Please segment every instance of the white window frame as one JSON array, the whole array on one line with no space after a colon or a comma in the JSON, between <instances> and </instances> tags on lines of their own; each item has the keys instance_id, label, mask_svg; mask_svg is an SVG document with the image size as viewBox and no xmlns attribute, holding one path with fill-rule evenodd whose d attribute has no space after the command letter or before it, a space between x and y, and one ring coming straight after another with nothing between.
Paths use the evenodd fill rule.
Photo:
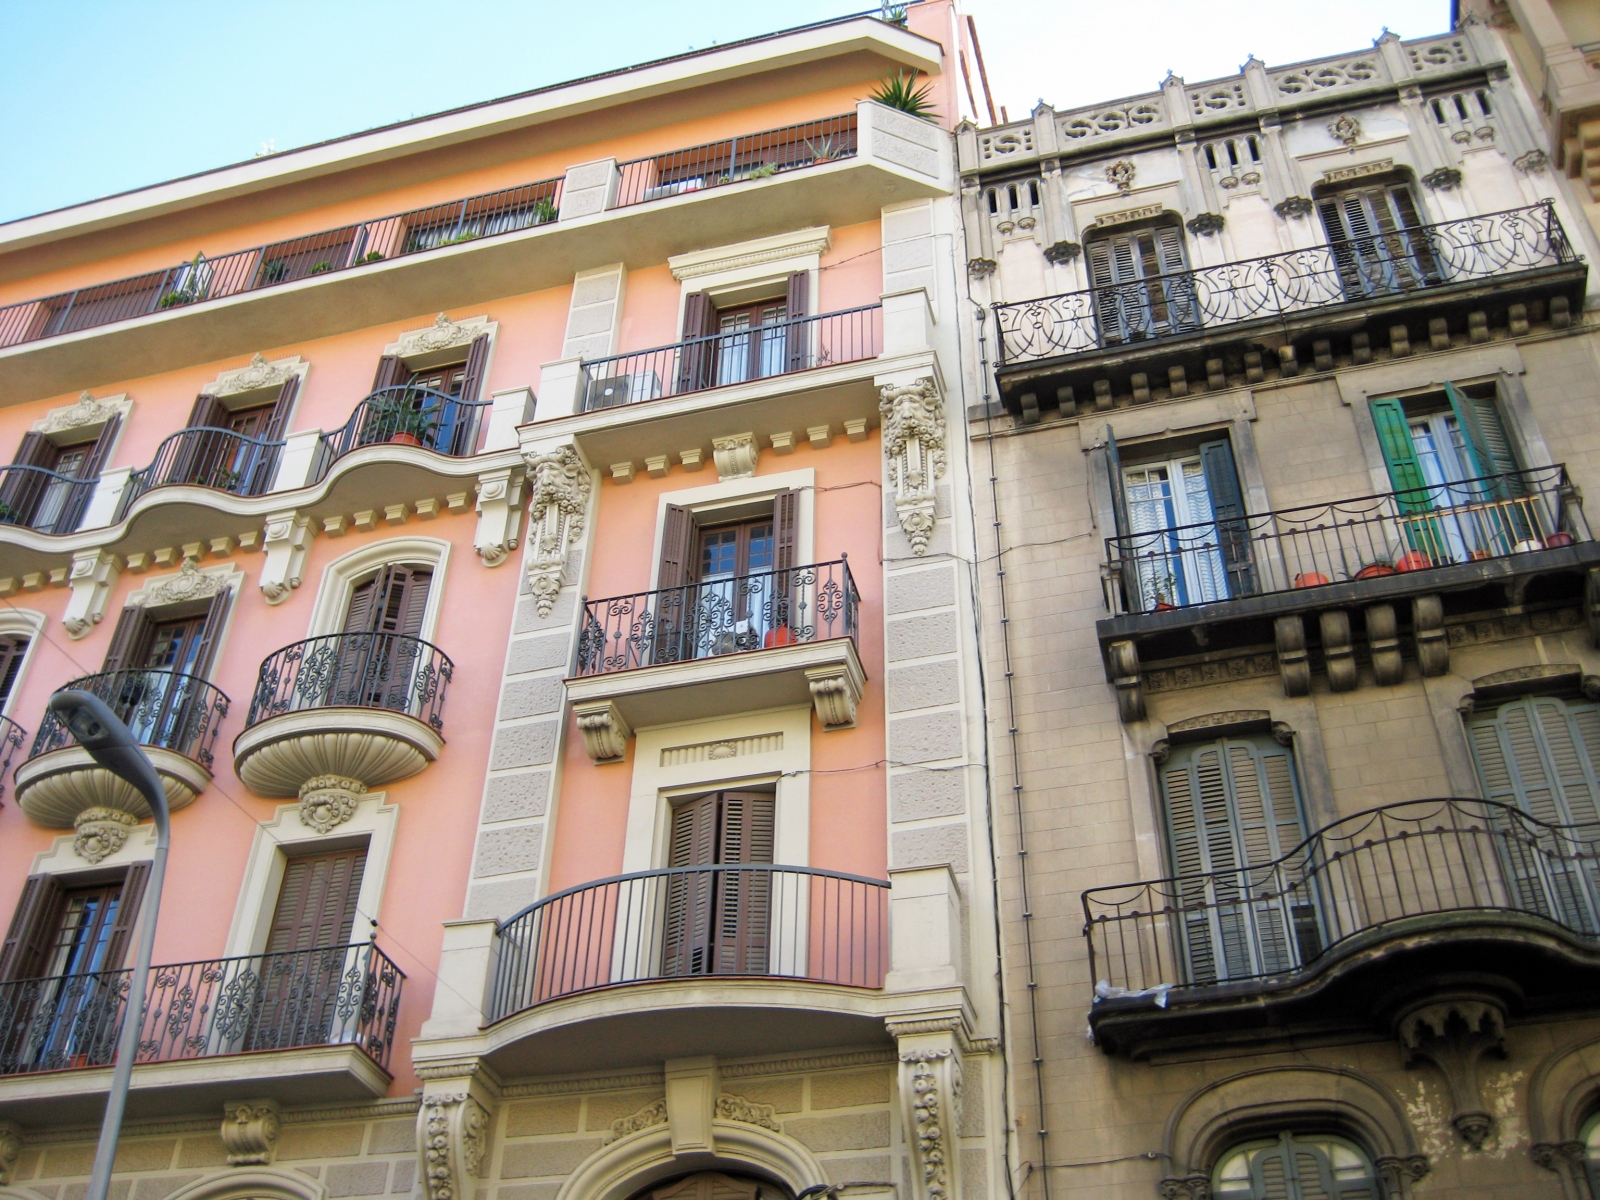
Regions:
<instances>
[{"instance_id":1,"label":"white window frame","mask_svg":"<svg viewBox=\"0 0 1600 1200\"><path fill-rule=\"evenodd\" d=\"M698 526L719 520L719 510L730 510L735 515L746 506L774 501L780 492L794 490L799 492L795 550L796 566L809 565L816 562L813 543L815 482L815 469L806 468L770 475L730 480L711 485L662 493L658 500L649 591L658 590L660 565L666 510L670 504L690 509Z\"/></svg>"},{"instance_id":2,"label":"white window frame","mask_svg":"<svg viewBox=\"0 0 1600 1200\"><path fill-rule=\"evenodd\" d=\"M309 622L307 638L341 633L354 588L388 565L428 566L433 573L419 634L420 640L432 642L442 605L447 565L452 544L444 539L419 536L407 536L379 540L357 548L327 564L322 571Z\"/></svg>"},{"instance_id":3,"label":"white window frame","mask_svg":"<svg viewBox=\"0 0 1600 1200\"><path fill-rule=\"evenodd\" d=\"M21 662L11 691L0 708L0 715L11 716L19 693L22 688L48 619L43 613L30 609L11 607L0 607L0 636L27 636L29 641Z\"/></svg>"}]
</instances>

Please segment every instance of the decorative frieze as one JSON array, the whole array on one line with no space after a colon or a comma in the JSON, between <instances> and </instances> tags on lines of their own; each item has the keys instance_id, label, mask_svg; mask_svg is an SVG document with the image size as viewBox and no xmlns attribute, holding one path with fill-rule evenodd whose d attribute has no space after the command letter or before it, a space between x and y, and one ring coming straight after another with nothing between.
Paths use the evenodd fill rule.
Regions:
<instances>
[{"instance_id":1,"label":"decorative frieze","mask_svg":"<svg viewBox=\"0 0 1600 1200\"><path fill-rule=\"evenodd\" d=\"M103 807L93 807L83 811L74 821L75 835L72 845L75 854L93 866L122 849L132 831L137 825L137 818L132 814L121 810Z\"/></svg>"},{"instance_id":2,"label":"decorative frieze","mask_svg":"<svg viewBox=\"0 0 1600 1200\"><path fill-rule=\"evenodd\" d=\"M527 570L528 581L539 616L548 616L560 591L570 547L576 544L583 534L592 485L590 473L572 445L567 444L550 451L524 453L531 496L529 543L533 551Z\"/></svg>"},{"instance_id":3,"label":"decorative frieze","mask_svg":"<svg viewBox=\"0 0 1600 1200\"><path fill-rule=\"evenodd\" d=\"M916 556L925 555L936 521L936 483L946 473L944 403L934 379L924 376L911 385L888 385L881 388L879 405L884 452L898 520Z\"/></svg>"},{"instance_id":4,"label":"decorative frieze","mask_svg":"<svg viewBox=\"0 0 1600 1200\"><path fill-rule=\"evenodd\" d=\"M1375 175L1388 173L1394 171L1394 160L1386 158L1369 162L1328 169L1323 172L1323 182L1327 184L1337 183Z\"/></svg>"},{"instance_id":5,"label":"decorative frieze","mask_svg":"<svg viewBox=\"0 0 1600 1200\"><path fill-rule=\"evenodd\" d=\"M367 791L367 786L359 780L343 776L330 774L314 776L301 785L299 815L302 824L320 834L326 834L350 819Z\"/></svg>"},{"instance_id":6,"label":"decorative frieze","mask_svg":"<svg viewBox=\"0 0 1600 1200\"><path fill-rule=\"evenodd\" d=\"M120 416L123 410L123 395L98 400L86 389L73 405L53 410L32 426L32 431L46 435L54 435L99 426L116 417Z\"/></svg>"},{"instance_id":7,"label":"decorative frieze","mask_svg":"<svg viewBox=\"0 0 1600 1200\"><path fill-rule=\"evenodd\" d=\"M402 334L397 344L385 348L385 352L404 359L445 350L467 347L478 337L488 331L488 318L474 318L459 322L452 321L446 313L440 312L430 327Z\"/></svg>"},{"instance_id":8,"label":"decorative frieze","mask_svg":"<svg viewBox=\"0 0 1600 1200\"><path fill-rule=\"evenodd\" d=\"M262 1165L270 1163L280 1129L280 1118L277 1103L270 1099L226 1103L220 1134L231 1166Z\"/></svg>"},{"instance_id":9,"label":"decorative frieze","mask_svg":"<svg viewBox=\"0 0 1600 1200\"><path fill-rule=\"evenodd\" d=\"M665 1098L663 1097L647 1104L634 1113L613 1121L607 1141L613 1141L644 1129L667 1123L668 1117Z\"/></svg>"},{"instance_id":10,"label":"decorative frieze","mask_svg":"<svg viewBox=\"0 0 1600 1200\"><path fill-rule=\"evenodd\" d=\"M140 591L138 602L147 608L151 608L211 599L228 589L232 573L224 567L209 572L203 571L193 559L186 557L175 574L150 580Z\"/></svg>"},{"instance_id":11,"label":"decorative frieze","mask_svg":"<svg viewBox=\"0 0 1600 1200\"><path fill-rule=\"evenodd\" d=\"M722 1093L716 1099L715 1116L720 1119L754 1125L775 1132L783 1132L776 1118L776 1111L773 1105L758 1103L736 1095Z\"/></svg>"},{"instance_id":12,"label":"decorative frieze","mask_svg":"<svg viewBox=\"0 0 1600 1200\"><path fill-rule=\"evenodd\" d=\"M299 373L300 360L299 356L270 362L258 351L246 367L237 370L222 372L213 386L206 391L219 398L263 390L280 388Z\"/></svg>"},{"instance_id":13,"label":"decorative frieze","mask_svg":"<svg viewBox=\"0 0 1600 1200\"><path fill-rule=\"evenodd\" d=\"M954 1200L958 1173L953 1169L956 1150L953 1136L959 1122L958 1106L961 1083L961 1070L954 1047L924 1047L901 1050L901 1093L907 1112L908 1129L915 1146L921 1186L917 1191L918 1200Z\"/></svg>"}]
</instances>

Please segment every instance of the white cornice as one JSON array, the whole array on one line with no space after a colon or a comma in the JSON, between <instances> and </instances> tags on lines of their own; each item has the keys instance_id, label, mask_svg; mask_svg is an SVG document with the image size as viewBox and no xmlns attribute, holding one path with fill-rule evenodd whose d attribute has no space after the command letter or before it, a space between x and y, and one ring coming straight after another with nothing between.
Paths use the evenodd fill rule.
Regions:
<instances>
[{"instance_id":1,"label":"white cornice","mask_svg":"<svg viewBox=\"0 0 1600 1200\"><path fill-rule=\"evenodd\" d=\"M668 257L668 264L675 279L681 281L739 268L808 255L820 255L831 246L831 232L828 226L817 226L730 245Z\"/></svg>"}]
</instances>

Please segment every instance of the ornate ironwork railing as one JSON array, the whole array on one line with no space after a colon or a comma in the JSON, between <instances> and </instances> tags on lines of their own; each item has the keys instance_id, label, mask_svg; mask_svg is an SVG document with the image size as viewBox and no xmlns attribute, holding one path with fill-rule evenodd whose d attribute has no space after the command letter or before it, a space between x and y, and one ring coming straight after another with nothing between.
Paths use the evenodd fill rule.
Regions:
<instances>
[{"instance_id":1,"label":"ornate ironwork railing","mask_svg":"<svg viewBox=\"0 0 1600 1200\"><path fill-rule=\"evenodd\" d=\"M549 1000L606 986L665 979L726 976L799 978L864 988L881 988L888 963L888 886L885 881L815 869L764 864L739 864L673 868L622 875L572 888L539 901L499 925L496 966L488 1001L491 1022Z\"/></svg>"},{"instance_id":2,"label":"ornate ironwork railing","mask_svg":"<svg viewBox=\"0 0 1600 1200\"><path fill-rule=\"evenodd\" d=\"M283 648L263 661L246 723L247 727L283 713L330 707L376 708L405 713L442 732L444 700L455 666L440 649L416 637L390 633L343 633L307 639Z\"/></svg>"},{"instance_id":3,"label":"ornate ironwork railing","mask_svg":"<svg viewBox=\"0 0 1600 1200\"><path fill-rule=\"evenodd\" d=\"M171 1062L241 1053L353 1044L386 1069L393 1045L404 973L372 943L356 944L152 967L135 1063ZM121 970L0 982L0 1073L6 1075L112 1065L127 1008L131 971Z\"/></svg>"},{"instance_id":4,"label":"ornate ironwork railing","mask_svg":"<svg viewBox=\"0 0 1600 1200\"><path fill-rule=\"evenodd\" d=\"M1156 529L1107 539L1107 603L1113 613L1141 613L1416 571L1566 545L1591 539L1579 501L1562 464L1549 467L1235 518Z\"/></svg>"},{"instance_id":5,"label":"ornate ironwork railing","mask_svg":"<svg viewBox=\"0 0 1600 1200\"><path fill-rule=\"evenodd\" d=\"M98 478L80 478L33 466L15 464L0 467L0 524L22 526L45 534L65 534L75 532L98 483Z\"/></svg>"},{"instance_id":6,"label":"ornate ironwork railing","mask_svg":"<svg viewBox=\"0 0 1600 1200\"><path fill-rule=\"evenodd\" d=\"M1281 254L1128 281L1035 300L994 306L1000 332L998 367L1181 336L1205 329L1340 305L1575 262L1578 257L1549 201L1529 207L1402 230L1369 238L1338 241Z\"/></svg>"},{"instance_id":7,"label":"ornate ironwork railing","mask_svg":"<svg viewBox=\"0 0 1600 1200\"><path fill-rule=\"evenodd\" d=\"M1294 975L1353 937L1405 919L1468 911L1518 912L1546 919L1585 937L1600 937L1600 827L1551 826L1503 803L1445 797L1373 808L1326 826L1278 860L1256 866L1088 890L1082 896L1091 968L1099 996Z\"/></svg>"},{"instance_id":8,"label":"ornate ironwork railing","mask_svg":"<svg viewBox=\"0 0 1600 1200\"><path fill-rule=\"evenodd\" d=\"M322 435L322 458L314 477L319 477L334 460L362 446L384 443L411 445L458 458L475 455L492 401L466 401L434 390L408 385L399 385L377 390L359 402L344 426Z\"/></svg>"},{"instance_id":9,"label":"ornate ironwork railing","mask_svg":"<svg viewBox=\"0 0 1600 1200\"><path fill-rule=\"evenodd\" d=\"M857 149L857 115L853 112L782 128L750 134L620 163L616 208L671 196L774 175L855 156Z\"/></svg>"},{"instance_id":10,"label":"ornate ironwork railing","mask_svg":"<svg viewBox=\"0 0 1600 1200\"><path fill-rule=\"evenodd\" d=\"M581 379L583 411L589 411L645 401L827 366L875 358L881 353L882 306L876 304L828 314L781 321L742 330L697 337L654 349L583 362Z\"/></svg>"},{"instance_id":11,"label":"ornate ironwork railing","mask_svg":"<svg viewBox=\"0 0 1600 1200\"><path fill-rule=\"evenodd\" d=\"M586 602L577 653L576 675L587 676L844 637L857 638L859 597L845 558L831 562L759 573Z\"/></svg>"},{"instance_id":12,"label":"ornate ironwork railing","mask_svg":"<svg viewBox=\"0 0 1600 1200\"><path fill-rule=\"evenodd\" d=\"M214 745L230 706L229 698L208 682L194 675L162 670L128 669L81 677L57 690L82 689L105 701L126 724L142 745L170 750L195 760L208 770L212 769ZM30 759L76 742L66 725L47 706L29 754Z\"/></svg>"},{"instance_id":13,"label":"ornate ironwork railing","mask_svg":"<svg viewBox=\"0 0 1600 1200\"><path fill-rule=\"evenodd\" d=\"M4 795L3 781L6 774L11 768L16 752L22 745L27 736L27 732L8 717L0 717L0 796Z\"/></svg>"},{"instance_id":14,"label":"ornate ironwork railing","mask_svg":"<svg viewBox=\"0 0 1600 1200\"><path fill-rule=\"evenodd\" d=\"M221 427L198 427L181 430L164 439L150 465L132 473L121 496L116 519L120 521L135 500L156 487L185 484L215 489L237 496L261 495L271 489L284 441L252 438Z\"/></svg>"}]
</instances>

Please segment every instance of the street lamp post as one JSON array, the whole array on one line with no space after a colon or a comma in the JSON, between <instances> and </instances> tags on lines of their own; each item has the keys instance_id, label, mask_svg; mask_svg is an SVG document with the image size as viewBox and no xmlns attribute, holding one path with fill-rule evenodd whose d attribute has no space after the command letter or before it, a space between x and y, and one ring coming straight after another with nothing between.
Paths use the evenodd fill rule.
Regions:
<instances>
[{"instance_id":1,"label":"street lamp post","mask_svg":"<svg viewBox=\"0 0 1600 1200\"><path fill-rule=\"evenodd\" d=\"M137 955L117 1047L113 1075L86 1200L106 1200L144 1014L144 1004L170 839L169 814L165 789L134 735L103 700L82 690L72 689L54 693L48 705L98 765L138 788L152 812L157 837L151 870L141 908Z\"/></svg>"}]
</instances>

